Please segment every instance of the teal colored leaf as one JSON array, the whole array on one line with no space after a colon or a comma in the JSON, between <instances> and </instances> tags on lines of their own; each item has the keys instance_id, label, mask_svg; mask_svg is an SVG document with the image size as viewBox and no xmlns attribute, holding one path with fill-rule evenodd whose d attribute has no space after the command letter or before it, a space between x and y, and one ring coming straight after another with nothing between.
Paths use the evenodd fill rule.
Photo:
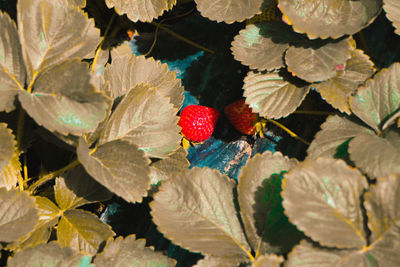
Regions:
<instances>
[{"instance_id":1,"label":"teal colored leaf","mask_svg":"<svg viewBox=\"0 0 400 267\"><path fill-rule=\"evenodd\" d=\"M114 240L109 239L102 253L96 255L94 262L95 266L104 267L114 266L116 267L129 266L154 267L152 266L167 267L175 267L176 261L163 255L161 252L155 252L152 247L145 247L146 240L142 239L136 239L134 235L130 235L124 238L120 236Z\"/></svg>"},{"instance_id":2,"label":"teal colored leaf","mask_svg":"<svg viewBox=\"0 0 400 267\"><path fill-rule=\"evenodd\" d=\"M57 241L61 247L71 247L80 252L93 255L97 252L101 244L116 234L111 229L111 227L100 220L96 215L84 210L78 210L70 209L63 212L63 215L57 226Z\"/></svg>"},{"instance_id":3,"label":"teal colored leaf","mask_svg":"<svg viewBox=\"0 0 400 267\"><path fill-rule=\"evenodd\" d=\"M261 254L268 252L273 252L277 253L287 252L298 240L296 237L302 236L293 225L289 223L287 218L283 212L281 193L281 180L283 173L298 165L296 160L285 157L279 152L272 154L269 150L264 153L256 155L249 160L239 176L238 193L238 198L243 222L245 227L248 240L254 250Z\"/></svg>"},{"instance_id":4,"label":"teal colored leaf","mask_svg":"<svg viewBox=\"0 0 400 267\"><path fill-rule=\"evenodd\" d=\"M102 132L99 140L99 144L103 144L107 142L121 138L125 139L139 146L140 150L144 151L147 156L152 157L163 158L172 152L179 148L181 138L180 131L178 124L179 118L177 115L177 110L173 107L168 98L160 93L157 89L144 85L138 85L130 90L119 104L106 124Z\"/></svg>"},{"instance_id":5,"label":"teal colored leaf","mask_svg":"<svg viewBox=\"0 0 400 267\"><path fill-rule=\"evenodd\" d=\"M3 242L12 242L17 240L28 233L33 230L38 221L38 212L35 206L35 202L34 198L30 196L25 192L21 192L15 189L8 191L4 188L0 188L0 240Z\"/></svg>"},{"instance_id":6,"label":"teal colored leaf","mask_svg":"<svg viewBox=\"0 0 400 267\"><path fill-rule=\"evenodd\" d=\"M294 224L308 236L322 245L341 248L361 248L367 244L366 234L364 228L360 199L361 195L368 185L367 181L358 170L350 167L342 160L337 160L329 158L319 158L315 160L307 160L293 168L289 173L285 174L282 187L283 206L290 221Z\"/></svg>"},{"instance_id":7,"label":"teal colored leaf","mask_svg":"<svg viewBox=\"0 0 400 267\"><path fill-rule=\"evenodd\" d=\"M374 77L366 82L365 86L359 87L357 94L350 98L350 105L352 112L378 133L379 133L382 128L384 122L394 113L400 108L400 63L394 63L389 68L380 70Z\"/></svg>"},{"instance_id":8,"label":"teal colored leaf","mask_svg":"<svg viewBox=\"0 0 400 267\"><path fill-rule=\"evenodd\" d=\"M245 259L250 250L236 214L233 198L233 192L234 182L225 175L220 173L216 170L195 167L195 168L188 170L177 176L163 182L158 192L154 195L154 199L151 203L151 212L153 219L159 230L163 234L174 243L190 250L210 255L222 257L242 257Z\"/></svg>"},{"instance_id":9,"label":"teal colored leaf","mask_svg":"<svg viewBox=\"0 0 400 267\"><path fill-rule=\"evenodd\" d=\"M95 129L100 122L105 118L109 107L109 99L103 94L96 91L93 85L90 84L90 75L87 63L82 62L77 59L70 59L53 66L44 71L37 77L32 93L21 91L19 95L19 99L22 105L29 115L39 124L51 131L56 131L64 135L70 134L79 136Z\"/></svg>"},{"instance_id":10,"label":"teal colored leaf","mask_svg":"<svg viewBox=\"0 0 400 267\"><path fill-rule=\"evenodd\" d=\"M11 129L7 128L7 124L3 123L0 123L0 156L1 154L0 163L0 188L4 187L8 190L16 187L18 180L18 176L20 175L21 165L19 159L19 153L15 150L17 149L17 145L13 135Z\"/></svg>"},{"instance_id":11,"label":"teal colored leaf","mask_svg":"<svg viewBox=\"0 0 400 267\"><path fill-rule=\"evenodd\" d=\"M138 149L138 146L127 141L118 139L99 146L96 150L91 152L83 139L81 137L77 151L78 158L87 172L97 181L109 190L129 202L140 202L145 195L150 187L150 176L149 178L150 168L149 166L150 160L144 156L144 152Z\"/></svg>"},{"instance_id":12,"label":"teal colored leaf","mask_svg":"<svg viewBox=\"0 0 400 267\"><path fill-rule=\"evenodd\" d=\"M23 58L21 46L16 26L14 22L9 16L9 15L0 11L0 24L2 29L0 33L0 111L10 112L15 108L14 101L19 89L24 89L26 78L26 71Z\"/></svg>"},{"instance_id":13,"label":"teal colored leaf","mask_svg":"<svg viewBox=\"0 0 400 267\"><path fill-rule=\"evenodd\" d=\"M37 73L47 68L70 58L79 57L84 57L95 50L100 41L100 31L94 27L94 21L89 19L83 11L75 7L65 0L22 0L17 2L19 32L24 53L26 63L30 72L29 80L36 77Z\"/></svg>"}]
</instances>

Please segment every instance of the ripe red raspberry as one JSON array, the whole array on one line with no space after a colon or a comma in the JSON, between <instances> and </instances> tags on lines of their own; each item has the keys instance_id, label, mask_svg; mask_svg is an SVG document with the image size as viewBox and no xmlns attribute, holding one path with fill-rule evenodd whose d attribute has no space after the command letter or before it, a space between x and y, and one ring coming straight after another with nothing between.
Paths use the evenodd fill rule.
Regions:
<instances>
[{"instance_id":1,"label":"ripe red raspberry","mask_svg":"<svg viewBox=\"0 0 400 267\"><path fill-rule=\"evenodd\" d=\"M181 133L190 141L197 142L201 142L206 140L210 138L215 128L216 123L219 117L219 111L213 108L197 105L189 105L182 110L180 117L179 124L182 128Z\"/></svg>"},{"instance_id":2,"label":"ripe red raspberry","mask_svg":"<svg viewBox=\"0 0 400 267\"><path fill-rule=\"evenodd\" d=\"M243 98L230 104L224 108L224 112L233 126L240 132L247 135L252 135L256 133L256 129L255 124L260 120L257 114L252 112L252 110L249 105L245 103L245 99Z\"/></svg>"}]
</instances>

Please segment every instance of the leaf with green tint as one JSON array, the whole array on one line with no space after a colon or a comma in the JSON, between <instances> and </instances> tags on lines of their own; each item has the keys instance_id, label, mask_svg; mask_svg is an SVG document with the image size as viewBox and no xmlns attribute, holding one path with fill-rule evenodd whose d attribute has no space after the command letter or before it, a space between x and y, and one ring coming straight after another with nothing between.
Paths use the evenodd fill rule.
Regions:
<instances>
[{"instance_id":1,"label":"leaf with green tint","mask_svg":"<svg viewBox=\"0 0 400 267\"><path fill-rule=\"evenodd\" d=\"M384 121L400 108L400 63L393 63L389 68L380 70L374 77L366 82L365 86L359 88L357 94L350 98L350 105L353 113L376 131L379 132Z\"/></svg>"},{"instance_id":2,"label":"leaf with green tint","mask_svg":"<svg viewBox=\"0 0 400 267\"><path fill-rule=\"evenodd\" d=\"M134 22L141 21L145 22L149 22L163 14L163 12L172 8L176 4L176 0L157 0L135 1L108 0L105 1L109 8L114 8L120 15L127 14L128 18Z\"/></svg>"},{"instance_id":3,"label":"leaf with green tint","mask_svg":"<svg viewBox=\"0 0 400 267\"><path fill-rule=\"evenodd\" d=\"M278 256L271 254L267 254L259 257L252 263L251 267L280 267L284 259L282 256Z\"/></svg>"},{"instance_id":4,"label":"leaf with green tint","mask_svg":"<svg viewBox=\"0 0 400 267\"><path fill-rule=\"evenodd\" d=\"M1 154L0 163L0 188L4 187L8 190L15 188L18 181L18 175L20 175L21 165L19 161L19 155L16 150L17 145L11 130L7 128L7 124L3 123L0 123L0 156Z\"/></svg>"},{"instance_id":5,"label":"leaf with green tint","mask_svg":"<svg viewBox=\"0 0 400 267\"><path fill-rule=\"evenodd\" d=\"M21 0L17 2L18 18L18 25L21 42L25 52L25 59L30 72L30 77L36 73L70 58L77 57L83 57L94 51L100 41L100 31L94 27L94 21L89 19L83 11L78 9L65 0ZM56 81L62 80L57 76Z\"/></svg>"},{"instance_id":6,"label":"leaf with green tint","mask_svg":"<svg viewBox=\"0 0 400 267\"><path fill-rule=\"evenodd\" d=\"M346 165L345 161L328 158L319 158L316 160L307 160L297 166L284 176L282 196L283 196L283 206L290 221L294 224L308 236L323 245L341 248L361 248L367 244L366 235L364 230L363 219L360 200L361 195L368 185L364 176L357 170Z\"/></svg>"},{"instance_id":7,"label":"leaf with green tint","mask_svg":"<svg viewBox=\"0 0 400 267\"><path fill-rule=\"evenodd\" d=\"M242 250L241 245L246 251L250 251L245 238L244 234L236 214L233 198L233 194L234 182L229 179L226 175L222 174L215 170L195 167L177 176L163 182L159 190L155 195L151 205L153 219L161 232L174 243L190 250L220 257L246 257L246 253Z\"/></svg>"},{"instance_id":8,"label":"leaf with green tint","mask_svg":"<svg viewBox=\"0 0 400 267\"><path fill-rule=\"evenodd\" d=\"M351 115L349 103L349 96L356 92L357 88L367 80L374 72L373 62L369 60L368 56L364 54L362 50L355 49L357 50L351 51L351 58L347 60L346 64L343 65L343 71L339 68L336 72L336 75L328 80L321 83L315 83L313 86L329 104L341 111Z\"/></svg>"},{"instance_id":9,"label":"leaf with green tint","mask_svg":"<svg viewBox=\"0 0 400 267\"><path fill-rule=\"evenodd\" d=\"M382 0L343 0L339 1L335 0L315 0L311 1L305 0L279 0L279 7L289 24L293 26L294 30L301 33L307 33L310 39L314 39L319 37L324 39L330 37L337 38L347 34L350 35L355 33L368 26L381 11Z\"/></svg>"},{"instance_id":10,"label":"leaf with green tint","mask_svg":"<svg viewBox=\"0 0 400 267\"><path fill-rule=\"evenodd\" d=\"M166 180L174 177L178 175L189 168L190 164L186 157L188 153L184 148L180 147L179 149L166 158L155 162L151 164L151 171L150 176L152 181L151 184L156 184L160 181Z\"/></svg>"},{"instance_id":11,"label":"leaf with green tint","mask_svg":"<svg viewBox=\"0 0 400 267\"><path fill-rule=\"evenodd\" d=\"M244 0L234 0L236 1L228 0L195 0L197 8L201 15L215 21L220 22L224 22L228 23L239 22L252 17L257 14L261 13L262 8L263 0L254 0L250 1Z\"/></svg>"},{"instance_id":12,"label":"leaf with green tint","mask_svg":"<svg viewBox=\"0 0 400 267\"><path fill-rule=\"evenodd\" d=\"M60 248L59 244L54 241L47 244L41 244L34 247L30 247L22 251L18 252L12 257L9 258L7 266L12 267L34 267L39 266L44 267L63 266L76 267L89 266L88 263L90 263L91 258L89 256L85 256L77 252L70 247Z\"/></svg>"},{"instance_id":13,"label":"leaf with green tint","mask_svg":"<svg viewBox=\"0 0 400 267\"><path fill-rule=\"evenodd\" d=\"M291 29L289 26L281 22L263 22L254 24L247 25L245 29L241 30L235 37L231 48L233 56L237 60L253 69L270 71L284 67L283 54L289 47L289 41L296 38L297 36Z\"/></svg>"},{"instance_id":14,"label":"leaf with green tint","mask_svg":"<svg viewBox=\"0 0 400 267\"><path fill-rule=\"evenodd\" d=\"M400 3L396 0L383 0L384 5L383 6L384 11L385 9L386 17L392 22L394 29L395 27L395 34L396 32L399 36L400 34Z\"/></svg>"},{"instance_id":15,"label":"leaf with green tint","mask_svg":"<svg viewBox=\"0 0 400 267\"><path fill-rule=\"evenodd\" d=\"M245 258L241 257L237 258L231 257L221 257L206 255L204 259L199 260L194 266L195 267L211 267L209 266L218 267L226 267L239 266L241 262L251 261L248 259L246 260Z\"/></svg>"},{"instance_id":16,"label":"leaf with green tint","mask_svg":"<svg viewBox=\"0 0 400 267\"><path fill-rule=\"evenodd\" d=\"M150 180L149 176L150 170L149 163L151 161L144 156L144 152L138 149L138 146L127 141L119 139L100 145L92 154L85 142L81 137L77 151L78 158L89 175L112 192L121 197L126 201L131 202L140 202L145 195L150 187Z\"/></svg>"},{"instance_id":17,"label":"leaf with green tint","mask_svg":"<svg viewBox=\"0 0 400 267\"><path fill-rule=\"evenodd\" d=\"M25 192L21 192L15 189L8 191L4 188L0 188L0 241L5 242L11 242L15 241L28 233L33 230L38 221L38 212L35 206L35 202L34 198L30 196Z\"/></svg>"},{"instance_id":18,"label":"leaf with green tint","mask_svg":"<svg viewBox=\"0 0 400 267\"><path fill-rule=\"evenodd\" d=\"M326 42L324 41L313 43L311 47L291 46L287 51L285 55L285 61L288 67L288 70L298 77L309 82L324 81L335 76L337 67L344 65L351 55L351 51L350 38L347 38L340 41L334 42Z\"/></svg>"},{"instance_id":19,"label":"leaf with green tint","mask_svg":"<svg viewBox=\"0 0 400 267\"><path fill-rule=\"evenodd\" d=\"M271 118L279 118L287 116L296 110L310 90L310 86L302 84L298 86L290 81L289 78L277 71L263 74L261 73L249 72L245 78L243 87L244 91L244 95L246 98L246 102L251 107L253 111L259 113L260 116Z\"/></svg>"},{"instance_id":20,"label":"leaf with green tint","mask_svg":"<svg viewBox=\"0 0 400 267\"><path fill-rule=\"evenodd\" d=\"M0 11L0 24L2 29L0 33L0 111L10 112L15 108L14 101L18 91L24 87L26 78L26 71L23 58L21 46L16 26L9 16L9 15Z\"/></svg>"},{"instance_id":21,"label":"leaf with green tint","mask_svg":"<svg viewBox=\"0 0 400 267\"><path fill-rule=\"evenodd\" d=\"M32 93L21 91L19 95L19 99L23 107L32 118L40 125L51 131L56 131L64 135L72 134L79 136L87 132L94 130L97 126L106 116L109 106L109 99L103 94L96 91L93 85L90 84L90 75L87 63L82 62L78 59L71 59L62 62L49 68L41 73L36 80Z\"/></svg>"},{"instance_id":22,"label":"leaf with green tint","mask_svg":"<svg viewBox=\"0 0 400 267\"><path fill-rule=\"evenodd\" d=\"M83 205L96 202L105 201L109 200L113 194L108 190L91 177L89 175L82 166L78 166L64 174L63 176L56 179L56 184L54 188L55 192L55 197L56 201L60 208L64 210L69 209L76 208Z\"/></svg>"},{"instance_id":23,"label":"leaf with green tint","mask_svg":"<svg viewBox=\"0 0 400 267\"><path fill-rule=\"evenodd\" d=\"M294 237L301 236L294 226L290 224L283 212L282 199L280 195L281 189L281 179L282 173L289 170L297 165L297 160L285 158L279 151L273 154L269 151L264 152L266 153L256 155L249 160L239 176L238 197L242 218L249 242L254 250L261 254L268 252L283 252L290 249L298 240Z\"/></svg>"},{"instance_id":24,"label":"leaf with green tint","mask_svg":"<svg viewBox=\"0 0 400 267\"><path fill-rule=\"evenodd\" d=\"M372 133L372 130L365 127L360 124L341 116L337 115L333 115L328 117L325 122L321 125L321 129L316 135L307 150L308 155L307 158L311 159L315 159L319 157L333 157L338 154L338 149L350 139L360 134L365 133Z\"/></svg>"},{"instance_id":25,"label":"leaf with green tint","mask_svg":"<svg viewBox=\"0 0 400 267\"><path fill-rule=\"evenodd\" d=\"M136 239L134 235L130 235L124 238L119 237L114 240L112 239L108 240L103 252L97 255L94 262L95 266L102 266L107 267L112 266L119 267L126 266L151 267L155 266L164 267L170 266L171 267L175 266L176 261L163 255L161 252L155 252L153 248L149 247L145 247L146 241L143 239Z\"/></svg>"},{"instance_id":26,"label":"leaf with green tint","mask_svg":"<svg viewBox=\"0 0 400 267\"><path fill-rule=\"evenodd\" d=\"M179 148L181 138L180 129L178 125L179 117L176 115L177 111L172 105L167 97L161 94L157 89L144 85L138 85L130 90L119 104L106 124L104 129L100 137L99 143L102 144L120 138L127 139L139 146L139 149L144 151L147 156L152 157L162 158Z\"/></svg>"},{"instance_id":27,"label":"leaf with green tint","mask_svg":"<svg viewBox=\"0 0 400 267\"><path fill-rule=\"evenodd\" d=\"M57 241L61 247L71 247L83 253L95 254L99 248L101 243L107 240L115 234L111 229L111 227L103 222L95 215L87 211L70 209L63 212L63 215L57 226Z\"/></svg>"},{"instance_id":28,"label":"leaf with green tint","mask_svg":"<svg viewBox=\"0 0 400 267\"><path fill-rule=\"evenodd\" d=\"M123 52L119 56L118 51L111 54L113 55L112 64L105 69L104 75L104 79L110 82L112 90L112 95L114 99L117 97L124 95L131 89L141 84L147 84L151 87L155 87L164 95L169 98L174 107L178 109L182 106L183 98L183 88L181 84L181 80L176 78L175 72L169 71L166 63L162 63L151 58L146 58L143 56L127 55Z\"/></svg>"},{"instance_id":29,"label":"leaf with green tint","mask_svg":"<svg viewBox=\"0 0 400 267\"><path fill-rule=\"evenodd\" d=\"M400 173L400 134L394 130L386 130L381 137L371 133L364 133L358 135L349 142L349 151L351 160L354 161L355 165L365 172L370 178L385 176L391 173Z\"/></svg>"}]
</instances>

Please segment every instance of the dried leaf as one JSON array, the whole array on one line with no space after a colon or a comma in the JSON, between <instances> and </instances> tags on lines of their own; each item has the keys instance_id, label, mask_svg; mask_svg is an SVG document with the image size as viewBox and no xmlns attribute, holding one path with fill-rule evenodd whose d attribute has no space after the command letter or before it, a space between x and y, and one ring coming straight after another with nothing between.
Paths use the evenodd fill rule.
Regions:
<instances>
[{"instance_id":1,"label":"dried leaf","mask_svg":"<svg viewBox=\"0 0 400 267\"><path fill-rule=\"evenodd\" d=\"M11 130L7 128L7 124L3 123L0 123L0 156L1 154L0 163L0 188L4 187L8 190L15 188L18 181L18 175L20 175L21 165L19 161L19 153L15 150L17 149L17 145Z\"/></svg>"},{"instance_id":2,"label":"dried leaf","mask_svg":"<svg viewBox=\"0 0 400 267\"><path fill-rule=\"evenodd\" d=\"M400 34L400 3L396 0L383 0L384 6L383 4L383 9L384 9L386 13L386 17L392 22L393 26L395 29L395 34L396 32L399 36Z\"/></svg>"},{"instance_id":3,"label":"dried leaf","mask_svg":"<svg viewBox=\"0 0 400 267\"><path fill-rule=\"evenodd\" d=\"M170 179L168 178L174 177L178 175L190 167L190 162L186 159L188 152L183 148L181 147L168 157L151 164L151 173L150 175L152 180L151 184L156 184L160 181Z\"/></svg>"},{"instance_id":4,"label":"dried leaf","mask_svg":"<svg viewBox=\"0 0 400 267\"><path fill-rule=\"evenodd\" d=\"M221 257L206 255L204 259L199 260L194 267L211 267L209 266L218 267L227 267L240 266L240 263L246 261L246 258L240 257L241 258L227 257Z\"/></svg>"},{"instance_id":5,"label":"dried leaf","mask_svg":"<svg viewBox=\"0 0 400 267\"><path fill-rule=\"evenodd\" d=\"M271 254L272 255L268 254L258 257L252 264L251 267L280 267L282 262L284 261L284 258L282 256L278 256Z\"/></svg>"}]
</instances>

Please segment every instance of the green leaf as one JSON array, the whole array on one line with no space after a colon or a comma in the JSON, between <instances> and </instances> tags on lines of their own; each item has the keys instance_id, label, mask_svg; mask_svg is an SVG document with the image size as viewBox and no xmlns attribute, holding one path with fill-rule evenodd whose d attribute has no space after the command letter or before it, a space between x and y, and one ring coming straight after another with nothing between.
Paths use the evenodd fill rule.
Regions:
<instances>
[{"instance_id":1,"label":"green leaf","mask_svg":"<svg viewBox=\"0 0 400 267\"><path fill-rule=\"evenodd\" d=\"M102 144L120 138L127 139L139 146L139 149L144 151L147 156L152 157L162 158L179 148L181 139L180 128L178 125L179 117L176 115L177 111L172 105L167 97L162 95L159 91L146 85L138 85L130 90L117 107L108 121L100 137L99 143Z\"/></svg>"},{"instance_id":2,"label":"green leaf","mask_svg":"<svg viewBox=\"0 0 400 267\"><path fill-rule=\"evenodd\" d=\"M4 187L8 190L15 188L18 181L18 175L20 175L21 165L19 161L19 153L15 150L17 149L17 145L11 130L7 128L7 124L3 123L0 123L0 156L1 154L0 163L0 188Z\"/></svg>"},{"instance_id":3,"label":"green leaf","mask_svg":"<svg viewBox=\"0 0 400 267\"><path fill-rule=\"evenodd\" d=\"M118 50L111 55L118 55L113 57L112 64L105 69L104 74L105 81L109 81L112 89L112 95L114 99L117 97L124 95L131 89L141 84L147 84L151 87L155 87L164 95L170 99L175 108L180 109L183 102L183 88L181 84L181 80L176 78L175 72L169 71L167 63L162 63L151 58L146 58L143 56L127 55L123 53L119 56Z\"/></svg>"},{"instance_id":4,"label":"green leaf","mask_svg":"<svg viewBox=\"0 0 400 267\"><path fill-rule=\"evenodd\" d=\"M246 259L242 257L237 258L231 257L221 257L206 255L204 259L199 260L194 267L211 267L209 266L216 267L226 267L239 266L241 262L247 261L246 260Z\"/></svg>"},{"instance_id":5,"label":"green leaf","mask_svg":"<svg viewBox=\"0 0 400 267\"><path fill-rule=\"evenodd\" d=\"M270 71L284 67L283 54L289 47L289 42L291 39L296 37L291 28L282 22L263 22L261 23L251 24L247 25L245 29L241 30L235 37L231 48L233 56L237 60L253 69Z\"/></svg>"},{"instance_id":6,"label":"green leaf","mask_svg":"<svg viewBox=\"0 0 400 267\"><path fill-rule=\"evenodd\" d=\"M90 175L109 190L129 202L140 202L145 195L150 187L150 180L149 176L150 170L149 166L150 160L144 157L144 152L139 150L137 146L125 140L115 140L101 145L92 153L83 139L81 138L77 149L77 153L79 160Z\"/></svg>"},{"instance_id":7,"label":"green leaf","mask_svg":"<svg viewBox=\"0 0 400 267\"><path fill-rule=\"evenodd\" d=\"M372 133L372 131L365 127L344 117L338 115L334 115L328 117L325 122L321 125L321 129L316 135L307 150L308 154L307 158L311 159L315 159L319 157L332 157L336 156L340 153L339 148L344 144L350 139L360 134L365 133Z\"/></svg>"},{"instance_id":8,"label":"green leaf","mask_svg":"<svg viewBox=\"0 0 400 267\"><path fill-rule=\"evenodd\" d=\"M324 39L329 37L336 38L347 34L350 35L355 33L368 26L381 11L382 0L342 0L338 2L337 0L315 0L311 1L303 0L299 1L291 0L279 0L279 7L288 23L293 26L294 30L301 33L307 33L310 39L314 39L319 37Z\"/></svg>"},{"instance_id":9,"label":"green leaf","mask_svg":"<svg viewBox=\"0 0 400 267\"><path fill-rule=\"evenodd\" d=\"M374 69L373 62L369 60L368 56L364 54L362 50L355 49L357 50L351 51L351 57L343 67L344 69L340 71L340 67L336 72L336 75L328 80L321 83L315 83L313 86L329 104L341 111L351 115L349 103L349 96L356 92L357 88L368 78L374 73Z\"/></svg>"},{"instance_id":10,"label":"green leaf","mask_svg":"<svg viewBox=\"0 0 400 267\"><path fill-rule=\"evenodd\" d=\"M100 244L116 234L111 229L111 227L103 222L96 216L88 211L82 210L69 209L63 212L63 215L57 226L57 239L61 247L65 247L69 246L83 253L95 254L99 248Z\"/></svg>"},{"instance_id":11,"label":"green leaf","mask_svg":"<svg viewBox=\"0 0 400 267\"><path fill-rule=\"evenodd\" d=\"M155 195L151 205L153 219L161 232L174 243L179 245L192 251L222 257L246 257L244 250L250 251L238 219L233 201L233 192L234 182L229 179L226 175L222 174L215 170L196 167L186 171L180 175L163 182L159 190Z\"/></svg>"},{"instance_id":12,"label":"green leaf","mask_svg":"<svg viewBox=\"0 0 400 267\"><path fill-rule=\"evenodd\" d=\"M244 91L244 95L246 98L246 102L253 110L255 112L259 113L260 116L270 118L279 118L287 116L296 110L310 90L310 86L301 86L299 87L292 83L282 74L276 71L269 73L261 73L249 72L245 78L243 87Z\"/></svg>"},{"instance_id":13,"label":"green leaf","mask_svg":"<svg viewBox=\"0 0 400 267\"><path fill-rule=\"evenodd\" d=\"M298 241L295 237L298 232L295 227L288 222L287 217L283 214L282 199L280 195L281 189L281 174L298 165L296 160L285 157L279 152L272 154L269 150L262 154L257 154L249 160L239 176L238 197L242 218L249 242L254 250L261 254L268 252L275 252L290 249L292 245ZM290 240L284 238L290 236Z\"/></svg>"},{"instance_id":14,"label":"green leaf","mask_svg":"<svg viewBox=\"0 0 400 267\"><path fill-rule=\"evenodd\" d=\"M363 219L360 200L360 197L363 191L368 185L366 180L359 171L346 165L344 161L327 158L319 158L316 160L307 160L300 164L285 175L282 194L283 198L283 206L290 220L301 230L315 241L327 246L334 246L340 248L362 248L367 242L363 224Z\"/></svg>"},{"instance_id":15,"label":"green leaf","mask_svg":"<svg viewBox=\"0 0 400 267\"><path fill-rule=\"evenodd\" d=\"M108 0L106 0L106 5L110 8L114 7L117 12L122 15L126 13L129 19L134 22L141 21L145 22L149 22L163 14L163 12L172 8L176 4L176 0L157 0L135 1Z\"/></svg>"},{"instance_id":16,"label":"green leaf","mask_svg":"<svg viewBox=\"0 0 400 267\"><path fill-rule=\"evenodd\" d=\"M395 29L395 34L396 32L399 36L400 34L400 3L396 0L383 0L384 6L383 4L383 9L384 9L386 13L386 17L392 22L393 26Z\"/></svg>"},{"instance_id":17,"label":"green leaf","mask_svg":"<svg viewBox=\"0 0 400 267\"><path fill-rule=\"evenodd\" d=\"M49 68L41 73L36 80L32 94L22 90L19 95L19 99L23 107L36 122L51 131L56 131L64 135L72 134L78 136L95 129L100 122L105 118L109 107L109 99L103 94L96 91L93 85L90 84L90 75L87 63L82 62L78 59L71 59L62 62Z\"/></svg>"},{"instance_id":18,"label":"green leaf","mask_svg":"<svg viewBox=\"0 0 400 267\"><path fill-rule=\"evenodd\" d=\"M17 252L14 256L9 258L7 266L12 267L33 267L40 266L44 267L59 266L80 267L87 266L91 259L89 256L85 256L77 252L70 247L60 248L59 244L54 241L47 244L41 244L37 246L28 248L20 252Z\"/></svg>"},{"instance_id":19,"label":"green leaf","mask_svg":"<svg viewBox=\"0 0 400 267\"><path fill-rule=\"evenodd\" d=\"M100 41L100 31L94 27L94 21L88 19L87 15L75 7L65 0L21 0L17 2L18 18L18 25L22 45L24 49L25 60L30 71L30 78L34 78L37 73L51 66L73 57L83 57L94 51ZM57 75L57 81L61 81Z\"/></svg>"},{"instance_id":20,"label":"green leaf","mask_svg":"<svg viewBox=\"0 0 400 267\"><path fill-rule=\"evenodd\" d=\"M103 252L97 255L94 262L95 266L102 266L106 267L111 266L119 267L126 266L141 266L146 267L161 266L175 266L176 262L172 259L165 256L160 252L155 252L153 248L149 247L145 247L146 241L143 239L137 239L136 241L135 235L130 235L124 238L120 236L114 240L112 239L108 240Z\"/></svg>"},{"instance_id":21,"label":"green leaf","mask_svg":"<svg viewBox=\"0 0 400 267\"><path fill-rule=\"evenodd\" d=\"M271 254L272 255L268 254L258 257L252 264L251 267L280 267L282 262L284 261L284 258L282 256L278 256Z\"/></svg>"},{"instance_id":22,"label":"green leaf","mask_svg":"<svg viewBox=\"0 0 400 267\"><path fill-rule=\"evenodd\" d=\"M0 188L0 241L5 242L11 242L15 241L26 234L30 232L38 222L37 210L35 206L35 202L34 198L30 196L25 192L21 192L15 189L8 191L4 188Z\"/></svg>"},{"instance_id":23,"label":"green leaf","mask_svg":"<svg viewBox=\"0 0 400 267\"><path fill-rule=\"evenodd\" d=\"M21 46L16 26L9 16L9 15L0 11L0 24L2 29L0 33L0 106L0 111L4 111L9 112L15 109L14 100L19 90L24 88L26 77L26 71L22 54Z\"/></svg>"},{"instance_id":24,"label":"green leaf","mask_svg":"<svg viewBox=\"0 0 400 267\"><path fill-rule=\"evenodd\" d=\"M257 14L261 13L263 0L254 0L250 1L244 0L238 0L234 1L230 0L195 0L197 6L197 10L201 13L201 15L210 19L218 22L222 22L222 21L227 23L240 22L250 18Z\"/></svg>"},{"instance_id":25,"label":"green leaf","mask_svg":"<svg viewBox=\"0 0 400 267\"><path fill-rule=\"evenodd\" d=\"M349 142L349 151L351 160L354 161L355 165L365 172L370 178L385 176L391 173L400 173L400 149L399 145L400 141L400 134L394 130L389 130L384 132L383 136L378 136L372 133L364 133L358 135Z\"/></svg>"},{"instance_id":26,"label":"green leaf","mask_svg":"<svg viewBox=\"0 0 400 267\"><path fill-rule=\"evenodd\" d=\"M374 77L366 82L365 86L359 88L357 94L350 98L350 105L353 113L376 131L379 132L384 121L389 118L390 115L397 111L400 107L400 63L394 63L389 68L380 70Z\"/></svg>"},{"instance_id":27,"label":"green leaf","mask_svg":"<svg viewBox=\"0 0 400 267\"><path fill-rule=\"evenodd\" d=\"M160 181L170 179L168 178L174 177L178 175L189 168L190 164L186 157L188 153L184 148L180 147L180 148L166 158L155 162L151 164L151 171L150 175L151 179L151 184L156 184Z\"/></svg>"},{"instance_id":28,"label":"green leaf","mask_svg":"<svg viewBox=\"0 0 400 267\"><path fill-rule=\"evenodd\" d=\"M323 41L319 42L313 42L311 47L291 46L286 52L285 57L285 61L288 67L288 70L298 77L309 82L324 81L335 76L336 72L337 66L342 66L351 56L350 52L352 48L350 44L351 38L347 38L340 41L330 42Z\"/></svg>"},{"instance_id":29,"label":"green leaf","mask_svg":"<svg viewBox=\"0 0 400 267\"><path fill-rule=\"evenodd\" d=\"M54 188L55 192L55 197L56 201L60 208L64 210L69 209L76 208L83 205L96 202L105 201L109 200L113 194L105 188L94 179L90 177L82 166L78 166L64 174L64 176L56 179L56 184Z\"/></svg>"}]
</instances>

